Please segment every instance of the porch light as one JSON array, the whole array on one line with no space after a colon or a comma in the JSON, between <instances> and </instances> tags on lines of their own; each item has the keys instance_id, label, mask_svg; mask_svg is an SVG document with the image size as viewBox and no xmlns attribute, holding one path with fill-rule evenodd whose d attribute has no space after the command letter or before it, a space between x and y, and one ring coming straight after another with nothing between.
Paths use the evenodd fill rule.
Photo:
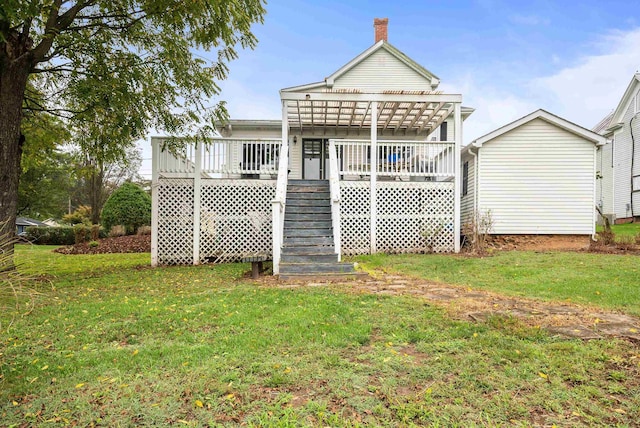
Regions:
<instances>
[{"instance_id":1,"label":"porch light","mask_svg":"<svg viewBox=\"0 0 640 428\"><path fill-rule=\"evenodd\" d=\"M296 145L297 143L297 136L294 136L293 139L293 144Z\"/></svg>"}]
</instances>

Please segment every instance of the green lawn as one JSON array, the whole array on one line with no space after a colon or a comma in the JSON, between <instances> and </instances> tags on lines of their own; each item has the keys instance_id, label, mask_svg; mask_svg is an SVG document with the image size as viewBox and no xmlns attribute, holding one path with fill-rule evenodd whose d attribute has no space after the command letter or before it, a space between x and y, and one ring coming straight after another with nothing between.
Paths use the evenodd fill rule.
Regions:
<instances>
[{"instance_id":1,"label":"green lawn","mask_svg":"<svg viewBox=\"0 0 640 428\"><path fill-rule=\"evenodd\" d=\"M626 223L628 224L611 225L612 230L617 237L634 237L640 235L640 223ZM597 230L600 231L602 230L602 226L598 226Z\"/></svg>"},{"instance_id":2,"label":"green lawn","mask_svg":"<svg viewBox=\"0 0 640 428\"><path fill-rule=\"evenodd\" d=\"M357 258L366 267L406 274L435 281L489 290L506 294L543 299L596 305L609 309L621 310L631 314L640 316L640 257L631 255L617 255L575 252L507 252L498 252L484 258L446 255L376 255Z\"/></svg>"},{"instance_id":3,"label":"green lawn","mask_svg":"<svg viewBox=\"0 0 640 428\"><path fill-rule=\"evenodd\" d=\"M453 320L442 310L416 298L349 294L330 287L287 289L251 284L241 278L247 265L147 268L149 255L63 256L41 247L19 247L17 255L25 271L39 276L36 308L27 316L15 318L11 327L0 334L0 426L157 426L161 425L222 426L243 424L249 426L406 426L417 425L450 426L542 425L573 426L613 425L634 426L640 418L640 349L636 345L613 339L586 342L558 339L509 319L497 317L481 324ZM370 260L366 263L384 265L429 260L462 266L460 257L417 256L411 259L389 257ZM534 254L520 252L519 261L527 264ZM492 258L507 264L519 260L516 252L511 259ZM10 314L0 314L4 327Z\"/></svg>"}]
</instances>

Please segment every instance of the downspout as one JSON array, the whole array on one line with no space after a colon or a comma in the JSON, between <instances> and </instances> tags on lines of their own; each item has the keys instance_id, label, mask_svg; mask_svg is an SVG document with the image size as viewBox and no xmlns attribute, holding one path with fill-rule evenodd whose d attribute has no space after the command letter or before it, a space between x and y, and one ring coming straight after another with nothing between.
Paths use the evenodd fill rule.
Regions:
<instances>
[{"instance_id":1,"label":"downspout","mask_svg":"<svg viewBox=\"0 0 640 428\"><path fill-rule=\"evenodd\" d=\"M636 114L631 118L629 123L631 139L631 156L630 179L630 203L632 222L633 222L635 218L634 205L634 197L633 199L634 191L634 171L635 149L635 140L633 130L633 122L637 117L640 112Z\"/></svg>"},{"instance_id":2,"label":"downspout","mask_svg":"<svg viewBox=\"0 0 640 428\"><path fill-rule=\"evenodd\" d=\"M477 208L478 200L477 202L479 192L478 185L479 170L478 159L478 152L474 153L471 146L468 151L470 155L474 158L474 184L473 207L473 215L476 216L477 214Z\"/></svg>"}]
</instances>

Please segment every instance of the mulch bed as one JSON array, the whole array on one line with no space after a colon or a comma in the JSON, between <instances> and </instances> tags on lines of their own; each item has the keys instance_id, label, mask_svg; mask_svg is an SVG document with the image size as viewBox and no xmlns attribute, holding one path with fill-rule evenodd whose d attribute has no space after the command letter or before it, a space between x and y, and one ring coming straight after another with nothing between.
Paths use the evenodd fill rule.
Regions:
<instances>
[{"instance_id":1,"label":"mulch bed","mask_svg":"<svg viewBox=\"0 0 640 428\"><path fill-rule=\"evenodd\" d=\"M132 235L127 236L107 238L99 240L98 245L93 247L86 243L78 244L70 246L61 247L53 251L63 254L95 254L118 253L142 253L151 251L151 237L148 235Z\"/></svg>"}]
</instances>

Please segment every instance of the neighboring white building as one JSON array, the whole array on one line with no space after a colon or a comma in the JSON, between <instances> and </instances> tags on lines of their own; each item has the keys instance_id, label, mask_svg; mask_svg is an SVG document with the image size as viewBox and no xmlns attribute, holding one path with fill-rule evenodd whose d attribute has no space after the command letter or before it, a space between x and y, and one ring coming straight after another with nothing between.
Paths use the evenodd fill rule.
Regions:
<instances>
[{"instance_id":1,"label":"neighboring white building","mask_svg":"<svg viewBox=\"0 0 640 428\"><path fill-rule=\"evenodd\" d=\"M459 251L460 185L459 155L462 141L462 122L474 109L461 107L462 95L439 92L440 79L387 42L387 19L375 21L376 43L321 82L287 88L280 91L282 117L280 121L232 120L221 129L223 137L214 139L207 144L191 145L170 151L162 150L163 138L153 138L153 180L152 259L153 264L221 262L240 260L251 254L266 254L274 259L274 272L277 273L282 245L288 181L296 179L330 181L334 241L337 254L360 254L382 252Z\"/></svg>"},{"instance_id":2,"label":"neighboring white building","mask_svg":"<svg viewBox=\"0 0 640 428\"><path fill-rule=\"evenodd\" d=\"M600 149L598 156L598 168L600 179L597 187L598 195L598 203L601 207L603 214L618 223L628 222L640 218L640 73L635 73L616 109L596 126L594 130L612 141Z\"/></svg>"},{"instance_id":3,"label":"neighboring white building","mask_svg":"<svg viewBox=\"0 0 640 428\"><path fill-rule=\"evenodd\" d=\"M596 172L596 147L605 144L606 139L602 136L543 110L538 110L475 140L462 150L462 188L461 211L463 224L471 221L475 212L480 216L490 214L493 221L492 234L572 234L591 235L595 234Z\"/></svg>"}]
</instances>

